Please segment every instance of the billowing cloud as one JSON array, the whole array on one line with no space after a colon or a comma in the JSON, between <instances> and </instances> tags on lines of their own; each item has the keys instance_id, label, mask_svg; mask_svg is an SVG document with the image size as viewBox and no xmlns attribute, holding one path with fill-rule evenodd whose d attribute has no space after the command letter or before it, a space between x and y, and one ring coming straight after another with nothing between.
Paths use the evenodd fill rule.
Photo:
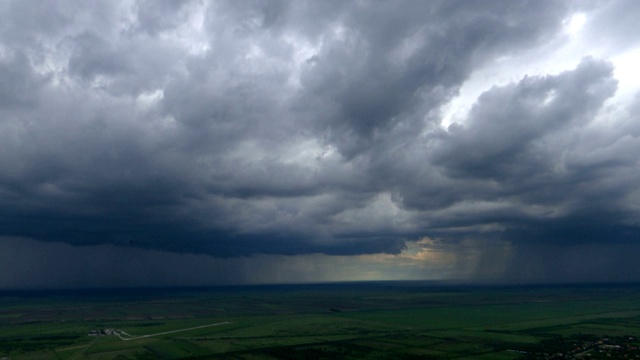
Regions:
<instances>
[{"instance_id":1,"label":"billowing cloud","mask_svg":"<svg viewBox=\"0 0 640 360\"><path fill-rule=\"evenodd\" d=\"M620 75L640 39L620 29L633 23L625 20L610 28L620 13L631 14L640 9L634 2L582 3L543 1L494 1L478 3L443 1L365 2L233 1L43 3L35 1L14 1L1 5L0 50L0 237L103 247L123 246L169 253L230 257L328 254L339 256L386 254L401 262L426 236L452 253L471 245L478 270L483 262L480 248L499 253L503 259L524 253L516 249L633 243L639 236L640 192L638 99L617 98L617 88L634 89L634 82ZM463 98L470 104L453 119L444 119ZM586 48L582 36L595 36L603 46ZM493 66L502 72L478 82ZM482 89L469 98L469 84ZM420 261L439 263L431 255Z\"/></svg>"}]
</instances>

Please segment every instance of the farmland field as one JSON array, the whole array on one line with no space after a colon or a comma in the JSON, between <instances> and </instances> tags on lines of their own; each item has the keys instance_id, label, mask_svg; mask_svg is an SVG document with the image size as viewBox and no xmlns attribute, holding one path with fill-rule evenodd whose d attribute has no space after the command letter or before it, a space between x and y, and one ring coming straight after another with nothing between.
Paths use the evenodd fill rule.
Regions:
<instances>
[{"instance_id":1,"label":"farmland field","mask_svg":"<svg viewBox=\"0 0 640 360\"><path fill-rule=\"evenodd\" d=\"M0 291L0 358L21 359L330 359L338 358L405 359L540 359L562 353L564 358L640 358L640 285L577 286L546 286L480 287L413 282L377 282L367 283L226 287L186 289L133 289L42 291Z\"/></svg>"}]
</instances>

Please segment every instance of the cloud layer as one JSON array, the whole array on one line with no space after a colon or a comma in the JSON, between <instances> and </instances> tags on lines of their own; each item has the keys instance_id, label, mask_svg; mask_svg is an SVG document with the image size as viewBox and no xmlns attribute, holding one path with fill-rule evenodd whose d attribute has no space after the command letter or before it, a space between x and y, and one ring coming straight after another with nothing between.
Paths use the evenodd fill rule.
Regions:
<instances>
[{"instance_id":1,"label":"cloud layer","mask_svg":"<svg viewBox=\"0 0 640 360\"><path fill-rule=\"evenodd\" d=\"M629 13L639 8L634 1L584 5L553 1L493 1L478 3L446 1L343 2L256 1L252 2L62 2L14 1L1 4L0 51L0 235L81 245L113 244L173 252L229 257L262 254L293 255L320 253L334 255L399 254L411 243L427 237L441 243L503 241L523 247L631 243L640 236L640 170L637 156L640 152L640 97L627 104L614 101L619 82L614 63L605 57L580 55L574 66L560 71L537 71L505 81L487 82L468 112L447 126L443 116L469 79L480 70L561 46L567 42L567 21L578 11L590 15L594 29L604 29L620 8ZM621 28L597 34L609 48L624 52L639 44L637 36L614 40Z\"/></svg>"}]
</instances>

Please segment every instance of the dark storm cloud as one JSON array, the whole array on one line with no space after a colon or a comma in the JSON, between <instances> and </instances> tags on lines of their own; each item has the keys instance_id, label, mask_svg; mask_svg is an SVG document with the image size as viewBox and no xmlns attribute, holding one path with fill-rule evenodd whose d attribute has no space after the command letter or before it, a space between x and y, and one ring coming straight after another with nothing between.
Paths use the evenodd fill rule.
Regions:
<instances>
[{"instance_id":1,"label":"dark storm cloud","mask_svg":"<svg viewBox=\"0 0 640 360\"><path fill-rule=\"evenodd\" d=\"M428 235L446 241L498 237L507 241L559 243L626 241L637 235L638 184L638 126L633 109L615 119L614 127L593 120L617 88L610 62L586 57L577 68L555 75L527 77L511 84L490 88L479 98L463 123L441 128L442 111L476 69L501 57L510 57L554 40L573 8L569 2L522 1L464 2L185 2L137 3L89 2L62 4L19 1L2 4L0 55L0 235L76 244L114 244L169 251L227 256L322 253L335 254L400 253L408 242Z\"/></svg>"},{"instance_id":2,"label":"dark storm cloud","mask_svg":"<svg viewBox=\"0 0 640 360\"><path fill-rule=\"evenodd\" d=\"M471 232L478 224L490 224L496 227L489 236L516 241L527 241L559 244L563 243L631 241L640 234L635 217L637 195L636 184L640 179L637 160L632 154L638 152L637 123L622 121L615 125L627 124L625 130L611 129L610 125L594 122L594 115L615 92L617 82L613 77L613 68L610 63L585 58L576 69L555 76L526 77L517 83L491 89L481 95L469 114L464 125L452 124L447 132L437 133L429 141L430 156L436 172L451 182L438 186L444 191L436 196L427 184L424 194L415 188L404 188L403 199L406 204L432 213L430 217L443 233L468 227ZM474 233L462 231L462 236L469 236Z\"/></svg>"},{"instance_id":3,"label":"dark storm cloud","mask_svg":"<svg viewBox=\"0 0 640 360\"><path fill-rule=\"evenodd\" d=\"M319 127L348 159L367 151L377 143L400 132L399 136L407 137L406 131L415 133L424 126L424 117L452 98L474 67L482 64L487 58L498 55L508 55L544 36L550 36L559 23L559 17L548 16L548 3L512 3L507 6L503 3L465 4L412 2L404 5L393 2L384 2L371 9L354 9L346 15L345 28L310 61L302 79L305 88L300 99L304 111L313 110L314 126ZM561 15L564 9L557 9Z\"/></svg>"},{"instance_id":4,"label":"dark storm cloud","mask_svg":"<svg viewBox=\"0 0 640 360\"><path fill-rule=\"evenodd\" d=\"M444 166L452 177L491 178L501 182L505 178L511 180L521 174L528 176L532 174L552 171L553 162L558 160L554 154L561 150L553 147L569 145L556 143L565 139L552 139L567 129L574 130L588 124L606 99L615 94L616 82L612 77L612 66L586 58L575 71L566 72L557 76L549 76L542 78L525 78L518 83L502 87L496 87L482 94L470 112L467 126L452 125L441 142L443 149L435 150L434 163ZM521 182L526 179L516 179ZM545 143L547 137L551 138Z\"/></svg>"}]
</instances>

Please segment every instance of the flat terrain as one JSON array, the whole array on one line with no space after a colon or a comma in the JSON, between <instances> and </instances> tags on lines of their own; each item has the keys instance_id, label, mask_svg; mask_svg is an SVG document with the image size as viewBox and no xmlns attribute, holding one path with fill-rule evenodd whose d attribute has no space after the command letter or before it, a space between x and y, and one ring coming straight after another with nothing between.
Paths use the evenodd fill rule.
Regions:
<instances>
[{"instance_id":1,"label":"flat terrain","mask_svg":"<svg viewBox=\"0 0 640 360\"><path fill-rule=\"evenodd\" d=\"M640 358L640 285L522 287L494 287L440 286L417 282L383 282L307 285L228 287L192 289L134 289L67 291L28 291L0 292L0 358L25 359L328 359L342 358L361 359L527 359L560 358Z\"/></svg>"}]
</instances>

